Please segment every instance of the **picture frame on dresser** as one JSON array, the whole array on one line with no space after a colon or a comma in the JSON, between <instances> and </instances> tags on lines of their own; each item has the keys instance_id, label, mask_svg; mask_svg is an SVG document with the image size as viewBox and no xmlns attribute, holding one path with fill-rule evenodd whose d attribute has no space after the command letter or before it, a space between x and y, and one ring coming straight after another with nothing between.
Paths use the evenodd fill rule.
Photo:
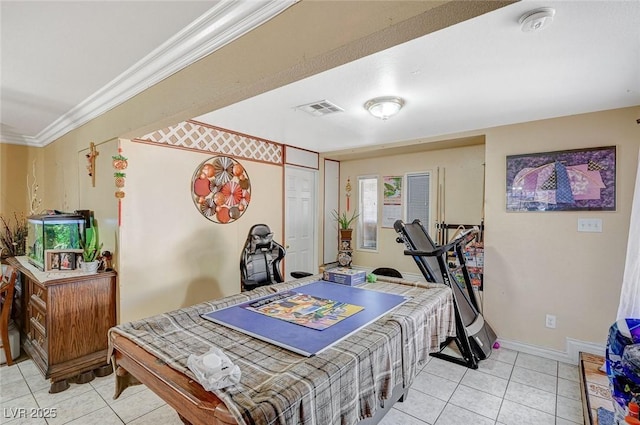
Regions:
<instances>
[{"instance_id":1,"label":"picture frame on dresser","mask_svg":"<svg viewBox=\"0 0 640 425\"><path fill-rule=\"evenodd\" d=\"M76 270L79 266L78 258L82 255L82 250L78 249L67 249L63 250L45 250L45 272L54 271L71 271Z\"/></svg>"},{"instance_id":2,"label":"picture frame on dresser","mask_svg":"<svg viewBox=\"0 0 640 425\"><path fill-rule=\"evenodd\" d=\"M60 269L60 253L58 252L54 252L48 251L46 254L46 260L47 258L45 269L45 271L58 270Z\"/></svg>"}]
</instances>

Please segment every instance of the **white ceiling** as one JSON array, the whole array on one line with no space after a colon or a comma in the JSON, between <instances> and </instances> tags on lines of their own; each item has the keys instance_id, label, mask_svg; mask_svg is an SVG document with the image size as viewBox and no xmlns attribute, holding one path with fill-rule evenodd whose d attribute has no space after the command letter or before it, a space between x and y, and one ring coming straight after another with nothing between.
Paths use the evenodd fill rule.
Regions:
<instances>
[{"instance_id":1,"label":"white ceiling","mask_svg":"<svg viewBox=\"0 0 640 425\"><path fill-rule=\"evenodd\" d=\"M128 2L51 2L1 1L2 42L2 131L34 137L50 124L119 75L211 7L214 2Z\"/></svg>"},{"instance_id":2,"label":"white ceiling","mask_svg":"<svg viewBox=\"0 0 640 425\"><path fill-rule=\"evenodd\" d=\"M321 152L410 140L502 125L636 105L640 105L640 1L523 1L456 25L200 117L196 120L272 140ZM398 115L385 121L371 117L362 105L370 98L390 95L403 97L407 103ZM537 33L522 33L518 21L522 13L539 7L553 7L556 11L553 24ZM343 108L345 112L319 117L314 117L293 107L325 99Z\"/></svg>"},{"instance_id":3,"label":"white ceiling","mask_svg":"<svg viewBox=\"0 0 640 425\"><path fill-rule=\"evenodd\" d=\"M495 126L640 104L640 1L522 1L479 17L194 119L232 130L320 152L430 137ZM116 78L210 8L239 2L199 1L153 1L17 2L1 1L2 42L1 111L3 141L43 145L55 139L59 126L82 125L82 119L71 113ZM369 116L362 106L367 99L384 95L402 96L407 103L400 114L384 122ZM538 7L553 7L556 11L552 25L538 33L523 33L517 19L525 12ZM315 118L293 107L325 99L343 108L344 112Z\"/></svg>"},{"instance_id":4,"label":"white ceiling","mask_svg":"<svg viewBox=\"0 0 640 425\"><path fill-rule=\"evenodd\" d=\"M0 5L1 63L0 90L1 141L41 146L49 143L210 53L279 13L298 0L253 0L240 2L233 0L161 1L80 0L76 1L2 1Z\"/></svg>"}]
</instances>

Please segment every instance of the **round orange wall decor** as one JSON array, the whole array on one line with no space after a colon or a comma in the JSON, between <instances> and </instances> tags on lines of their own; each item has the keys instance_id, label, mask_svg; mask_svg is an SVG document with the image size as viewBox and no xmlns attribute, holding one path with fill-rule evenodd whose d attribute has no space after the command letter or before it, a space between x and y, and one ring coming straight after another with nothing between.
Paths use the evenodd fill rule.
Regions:
<instances>
[{"instance_id":1,"label":"round orange wall decor","mask_svg":"<svg viewBox=\"0 0 640 425\"><path fill-rule=\"evenodd\" d=\"M214 156L202 162L196 169L193 176L191 189L193 201L202 215L213 222L227 224L239 219L246 210L251 200L251 191L250 180L244 167L235 159L227 156Z\"/></svg>"}]
</instances>

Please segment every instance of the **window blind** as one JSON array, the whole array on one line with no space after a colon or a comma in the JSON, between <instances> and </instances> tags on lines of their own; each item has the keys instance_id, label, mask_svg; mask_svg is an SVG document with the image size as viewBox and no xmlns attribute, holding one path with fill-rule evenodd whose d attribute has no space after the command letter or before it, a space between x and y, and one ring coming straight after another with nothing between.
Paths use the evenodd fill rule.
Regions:
<instances>
[{"instance_id":1,"label":"window blind","mask_svg":"<svg viewBox=\"0 0 640 425\"><path fill-rule=\"evenodd\" d=\"M426 172L424 173L407 174L407 218L406 222L409 223L418 218L427 228L429 224L430 180L430 173Z\"/></svg>"}]
</instances>

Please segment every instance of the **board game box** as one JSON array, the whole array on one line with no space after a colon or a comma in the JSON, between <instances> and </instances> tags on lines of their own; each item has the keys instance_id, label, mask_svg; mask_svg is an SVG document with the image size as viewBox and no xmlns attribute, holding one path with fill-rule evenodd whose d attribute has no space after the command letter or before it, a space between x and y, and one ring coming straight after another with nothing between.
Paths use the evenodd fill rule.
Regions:
<instances>
[{"instance_id":1,"label":"board game box","mask_svg":"<svg viewBox=\"0 0 640 425\"><path fill-rule=\"evenodd\" d=\"M326 281L337 283L345 285L354 286L365 282L366 278L366 271L352 269L350 268L339 267L324 271L323 275L323 279Z\"/></svg>"}]
</instances>

